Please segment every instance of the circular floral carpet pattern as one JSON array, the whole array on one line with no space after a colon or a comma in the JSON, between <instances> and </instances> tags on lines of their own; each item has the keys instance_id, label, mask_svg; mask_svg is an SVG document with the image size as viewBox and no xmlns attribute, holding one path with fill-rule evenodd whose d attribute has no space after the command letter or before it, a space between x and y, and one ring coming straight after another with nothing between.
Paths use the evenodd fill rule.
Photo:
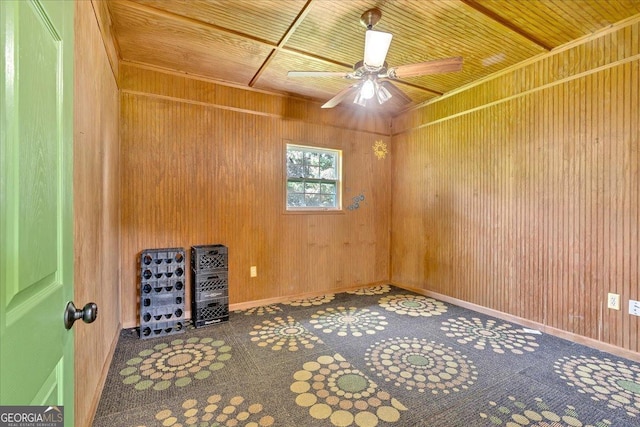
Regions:
<instances>
[{"instance_id":1,"label":"circular floral carpet pattern","mask_svg":"<svg viewBox=\"0 0 640 427\"><path fill-rule=\"evenodd\" d=\"M469 319L462 317L451 319L442 323L441 330L446 331L446 336L456 338L458 343L463 344L473 343L473 347L479 350L484 350L488 347L496 353L503 354L508 351L514 354L522 354L535 351L538 346L533 336L524 334L520 331L513 328L511 324L507 323L498 323L496 320L490 319L485 322L478 318L473 318Z\"/></svg>"},{"instance_id":2,"label":"circular floral carpet pattern","mask_svg":"<svg viewBox=\"0 0 640 427\"><path fill-rule=\"evenodd\" d=\"M293 374L295 380L290 387L291 391L297 394L295 401L297 405L307 408L310 416L316 419L325 420L335 426L375 426L382 422L392 423L400 421L401 415L407 408L380 388L360 371L356 369L339 354L325 355L304 364L302 369Z\"/></svg>"},{"instance_id":3,"label":"circular floral carpet pattern","mask_svg":"<svg viewBox=\"0 0 640 427\"><path fill-rule=\"evenodd\" d=\"M390 292L390 285L379 285L381 286L365 287L345 292L349 294L365 296L378 295L384 294Z\"/></svg>"},{"instance_id":4,"label":"circular floral carpet pattern","mask_svg":"<svg viewBox=\"0 0 640 427\"><path fill-rule=\"evenodd\" d=\"M274 426L274 418L269 415L262 415L263 409L262 404L250 404L241 396L236 396L230 399L228 403L222 402L222 395L214 394L207 398L205 402L200 403L195 399L190 399L183 402L179 413L175 414L170 408L162 410L156 414L155 418L162 426L171 427L198 426L226 426L230 427L241 426L251 427Z\"/></svg>"},{"instance_id":5,"label":"circular floral carpet pattern","mask_svg":"<svg viewBox=\"0 0 640 427\"><path fill-rule=\"evenodd\" d=\"M316 343L323 343L318 337L308 331L305 327L290 316L286 318L277 317L272 320L264 320L260 325L255 325L250 333L251 341L256 343L259 347L269 347L275 351L285 349L289 351L298 351L300 348L313 349Z\"/></svg>"},{"instance_id":6,"label":"circular floral carpet pattern","mask_svg":"<svg viewBox=\"0 0 640 427\"><path fill-rule=\"evenodd\" d=\"M211 338L194 338L185 340L179 339L174 340L169 343L160 343L151 348L140 351L137 356L126 361L127 367L119 371L120 375L124 377L123 383L132 385L138 390L144 390L150 388L157 390L163 390L168 388L172 385L182 387L191 383L193 379L204 379L210 376L211 372L221 369L231 357L231 348L224 341Z\"/></svg>"},{"instance_id":7,"label":"circular floral carpet pattern","mask_svg":"<svg viewBox=\"0 0 640 427\"><path fill-rule=\"evenodd\" d=\"M476 367L463 355L448 347L423 339L405 337L380 341L370 346L365 355L365 362L376 375L388 382L392 382L396 386L420 392L431 392L432 394L457 392L465 390L477 380L478 373Z\"/></svg>"},{"instance_id":8,"label":"circular floral carpet pattern","mask_svg":"<svg viewBox=\"0 0 640 427\"><path fill-rule=\"evenodd\" d=\"M562 358L555 362L555 371L569 386L576 387L580 393L588 394L594 401L605 401L610 409L623 409L630 417L637 417L640 413L640 365L627 364L621 361L615 361L605 358L578 356L569 356Z\"/></svg>"},{"instance_id":9,"label":"circular floral carpet pattern","mask_svg":"<svg viewBox=\"0 0 640 427\"><path fill-rule=\"evenodd\" d=\"M580 420L580 415L573 406L567 406L561 411L555 411L540 398L535 398L535 404L531 406L516 400L514 396L509 396L509 404L512 408L505 405L500 405L495 402L489 402L492 410L493 414L481 412L479 416L493 425L504 425L508 427L518 427L528 425L542 426L595 427L607 427L611 425L611 421L602 419L594 424L586 424Z\"/></svg>"},{"instance_id":10,"label":"circular floral carpet pattern","mask_svg":"<svg viewBox=\"0 0 640 427\"><path fill-rule=\"evenodd\" d=\"M354 307L337 307L319 311L312 315L310 322L315 329L320 329L326 333L331 333L336 332L337 335L342 337L350 335L356 337L375 334L376 332L383 331L388 323L385 317L374 311L367 309L358 309Z\"/></svg>"},{"instance_id":11,"label":"circular floral carpet pattern","mask_svg":"<svg viewBox=\"0 0 640 427\"><path fill-rule=\"evenodd\" d=\"M281 304L288 305L298 307L308 307L322 305L331 302L335 297L334 293L320 296L308 298L300 299L284 302Z\"/></svg>"},{"instance_id":12,"label":"circular floral carpet pattern","mask_svg":"<svg viewBox=\"0 0 640 427\"><path fill-rule=\"evenodd\" d=\"M265 306L254 307L249 309L236 311L235 313L247 315L258 315L256 316L269 315L274 314L283 311L280 307L276 305L267 305Z\"/></svg>"},{"instance_id":13,"label":"circular floral carpet pattern","mask_svg":"<svg viewBox=\"0 0 640 427\"><path fill-rule=\"evenodd\" d=\"M408 315L414 317L429 317L443 314L447 311L447 307L443 302L420 295L401 294L382 297L379 301L379 305L385 309L392 312L403 315Z\"/></svg>"}]
</instances>

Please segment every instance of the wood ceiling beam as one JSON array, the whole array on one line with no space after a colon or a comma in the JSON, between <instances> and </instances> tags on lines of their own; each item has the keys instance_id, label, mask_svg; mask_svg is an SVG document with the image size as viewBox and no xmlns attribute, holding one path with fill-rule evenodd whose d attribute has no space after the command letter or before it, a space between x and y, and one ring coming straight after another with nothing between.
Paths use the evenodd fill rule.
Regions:
<instances>
[{"instance_id":1,"label":"wood ceiling beam","mask_svg":"<svg viewBox=\"0 0 640 427\"><path fill-rule=\"evenodd\" d=\"M318 2L315 0L308 0L278 43L277 47L271 52L249 84L250 87L253 87L257 80L279 50L298 55L305 58L311 58L329 64L343 67L352 70L354 66L328 59L324 57L316 55L296 49L284 47L297 28L304 20L310 11L312 3ZM400 80L394 80L394 82L411 87L415 89L424 91L439 96L444 93L435 90Z\"/></svg>"},{"instance_id":2,"label":"wood ceiling beam","mask_svg":"<svg viewBox=\"0 0 640 427\"><path fill-rule=\"evenodd\" d=\"M433 89L404 81L405 80L398 80L395 79L390 81L395 84L407 86L412 88L426 92L439 96L443 95L443 92L437 91Z\"/></svg>"},{"instance_id":3,"label":"wood ceiling beam","mask_svg":"<svg viewBox=\"0 0 640 427\"><path fill-rule=\"evenodd\" d=\"M285 44L293 34L297 28L304 20L311 9L311 5L314 0L307 0L307 1L286 31L283 36L269 54L249 83L249 87L253 87L262 74L266 69L273 59L278 51L283 49Z\"/></svg>"},{"instance_id":4,"label":"wood ceiling beam","mask_svg":"<svg viewBox=\"0 0 640 427\"><path fill-rule=\"evenodd\" d=\"M210 30L225 35L231 35L252 41L268 48L272 49L272 55L274 50L280 50L288 53L292 53L306 58L320 61L328 64L335 65L352 69L352 65L331 60L327 58L284 46L295 30L302 22L310 10L310 5L316 0L308 0L281 39L277 44L268 41L242 32L233 30L193 18L188 17L171 12L135 2L127 0L120 0L121 3L126 3L127 7L144 13L148 13L178 22L181 22L189 26L193 25L205 29ZM254 75L252 82L256 79Z\"/></svg>"},{"instance_id":5,"label":"wood ceiling beam","mask_svg":"<svg viewBox=\"0 0 640 427\"><path fill-rule=\"evenodd\" d=\"M551 46L542 40L518 27L514 23L507 20L498 14L480 4L475 0L458 0L464 4L508 29L516 33L542 48L548 51L552 50L554 46Z\"/></svg>"},{"instance_id":6,"label":"wood ceiling beam","mask_svg":"<svg viewBox=\"0 0 640 427\"><path fill-rule=\"evenodd\" d=\"M183 23L187 25L192 25L219 33L247 39L272 49L271 53L267 57L248 85L249 87L253 88L257 80L278 51L282 51L300 56L304 58L323 62L327 64L344 67L350 70L354 67L350 64L346 64L328 59L328 58L285 46L286 43L311 10L311 5L318 1L316 0L308 0L293 21L281 39L275 44L261 38L203 21L128 0L118 0L129 7L143 13L149 13L161 17ZM441 92L401 80L394 80L394 82L433 94L442 96Z\"/></svg>"}]
</instances>

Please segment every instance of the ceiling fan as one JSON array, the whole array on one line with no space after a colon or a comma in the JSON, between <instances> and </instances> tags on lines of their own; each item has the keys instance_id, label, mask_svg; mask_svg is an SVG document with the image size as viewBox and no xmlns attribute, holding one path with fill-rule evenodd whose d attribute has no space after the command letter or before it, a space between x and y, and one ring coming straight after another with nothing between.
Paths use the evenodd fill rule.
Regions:
<instances>
[{"instance_id":1,"label":"ceiling fan","mask_svg":"<svg viewBox=\"0 0 640 427\"><path fill-rule=\"evenodd\" d=\"M367 28L365 37L364 58L356 63L351 72L311 71L288 71L288 77L341 77L360 81L345 88L324 104L321 108L332 108L351 96L355 96L353 102L365 107L369 101L375 97L379 105L384 103L394 96L397 96L402 104L410 103L411 99L393 84L390 80L396 80L404 78L432 74L461 71L463 61L461 57L454 57L404 65L388 68L385 60L393 35L389 33L373 30L383 14L379 9L375 8L363 12L359 21Z\"/></svg>"}]
</instances>

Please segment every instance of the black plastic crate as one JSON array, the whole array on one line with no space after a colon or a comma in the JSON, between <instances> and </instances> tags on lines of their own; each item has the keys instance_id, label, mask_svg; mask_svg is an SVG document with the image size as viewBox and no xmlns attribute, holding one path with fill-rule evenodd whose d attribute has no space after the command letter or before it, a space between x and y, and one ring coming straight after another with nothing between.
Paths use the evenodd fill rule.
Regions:
<instances>
[{"instance_id":1,"label":"black plastic crate","mask_svg":"<svg viewBox=\"0 0 640 427\"><path fill-rule=\"evenodd\" d=\"M185 315L184 310L181 306L167 305L168 306L154 307L150 307L142 310L141 315L142 320L141 325L149 323L172 321L183 320Z\"/></svg>"},{"instance_id":2,"label":"black plastic crate","mask_svg":"<svg viewBox=\"0 0 640 427\"><path fill-rule=\"evenodd\" d=\"M224 271L202 272L193 272L193 286L197 289L201 289L218 288L222 286L228 286L228 274L226 270Z\"/></svg>"},{"instance_id":3,"label":"black plastic crate","mask_svg":"<svg viewBox=\"0 0 640 427\"><path fill-rule=\"evenodd\" d=\"M140 282L140 338L144 339L180 333L185 331L185 253L183 248L162 248L160 249L146 249L141 252L139 262Z\"/></svg>"},{"instance_id":4,"label":"black plastic crate","mask_svg":"<svg viewBox=\"0 0 640 427\"><path fill-rule=\"evenodd\" d=\"M192 298L197 301L208 300L213 298L228 297L228 275L226 271L221 271L217 272L205 272L198 274L194 272L192 283Z\"/></svg>"},{"instance_id":5,"label":"black plastic crate","mask_svg":"<svg viewBox=\"0 0 640 427\"><path fill-rule=\"evenodd\" d=\"M192 298L197 302L201 302L219 298L228 298L228 286L223 287L207 289L195 289L192 294Z\"/></svg>"},{"instance_id":6,"label":"black plastic crate","mask_svg":"<svg viewBox=\"0 0 640 427\"><path fill-rule=\"evenodd\" d=\"M184 291L180 291L176 292L162 292L156 293L154 292L147 294L141 296L140 307L140 312L146 309L156 308L162 306L180 306L184 307L184 302L185 298Z\"/></svg>"},{"instance_id":7,"label":"black plastic crate","mask_svg":"<svg viewBox=\"0 0 640 427\"><path fill-rule=\"evenodd\" d=\"M159 265L153 264L149 265L141 265L141 279L146 281L155 279L158 280L174 278L184 277L185 273L184 268L184 264L161 264Z\"/></svg>"},{"instance_id":8,"label":"black plastic crate","mask_svg":"<svg viewBox=\"0 0 640 427\"><path fill-rule=\"evenodd\" d=\"M184 266L184 248L163 248L161 249L147 249L142 251L140 263L143 266L160 265L164 264L168 265L175 264L181 264Z\"/></svg>"},{"instance_id":9,"label":"black plastic crate","mask_svg":"<svg viewBox=\"0 0 640 427\"><path fill-rule=\"evenodd\" d=\"M142 281L141 284L140 291L141 297L150 294L156 294L166 292L184 292L185 287L184 282L184 278L175 278L173 279L163 279Z\"/></svg>"},{"instance_id":10,"label":"black plastic crate","mask_svg":"<svg viewBox=\"0 0 640 427\"><path fill-rule=\"evenodd\" d=\"M209 325L225 322L229 320L229 311L228 298L224 297L206 301L193 302L192 307L192 321L196 328Z\"/></svg>"},{"instance_id":11,"label":"black plastic crate","mask_svg":"<svg viewBox=\"0 0 640 427\"><path fill-rule=\"evenodd\" d=\"M148 324L141 324L140 329L140 339L146 339L176 334L185 332L186 328L185 327L186 322L183 320L174 321L156 322Z\"/></svg>"},{"instance_id":12,"label":"black plastic crate","mask_svg":"<svg viewBox=\"0 0 640 427\"><path fill-rule=\"evenodd\" d=\"M198 245L196 246L192 246L191 251L191 261L192 269L197 272L204 270L210 271L213 270L224 270L228 269L228 248L223 245Z\"/></svg>"}]
</instances>

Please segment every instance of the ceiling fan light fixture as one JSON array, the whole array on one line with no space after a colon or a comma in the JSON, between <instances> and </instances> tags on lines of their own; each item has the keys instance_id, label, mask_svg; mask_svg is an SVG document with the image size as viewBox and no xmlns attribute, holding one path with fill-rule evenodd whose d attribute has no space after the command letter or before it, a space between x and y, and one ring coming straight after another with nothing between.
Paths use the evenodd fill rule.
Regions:
<instances>
[{"instance_id":1,"label":"ceiling fan light fixture","mask_svg":"<svg viewBox=\"0 0 640 427\"><path fill-rule=\"evenodd\" d=\"M366 107L367 103L367 99L365 99L363 98L360 90L358 91L357 91L356 95L353 101L354 104L357 104L363 107Z\"/></svg>"},{"instance_id":2,"label":"ceiling fan light fixture","mask_svg":"<svg viewBox=\"0 0 640 427\"><path fill-rule=\"evenodd\" d=\"M395 106L407 105L413 101L405 93L389 81L425 75L458 71L462 70L462 57L455 57L426 61L418 63L401 65L389 68L385 60L393 37L391 33L373 30L373 28L381 18L382 12L377 8L373 8L366 11L361 15L360 22L366 28L363 60L359 61L354 64L352 72L307 71L292 71L288 72L288 77L326 77L339 75L344 78L358 80L359 82L345 88L324 104L321 108L332 108L346 99L352 99L353 103L366 107L375 103L368 101L375 97L378 104L385 104L393 97Z\"/></svg>"},{"instance_id":3,"label":"ceiling fan light fixture","mask_svg":"<svg viewBox=\"0 0 640 427\"><path fill-rule=\"evenodd\" d=\"M365 66L373 69L377 69L383 66L393 35L390 33L372 30L366 30L364 61Z\"/></svg>"},{"instance_id":4,"label":"ceiling fan light fixture","mask_svg":"<svg viewBox=\"0 0 640 427\"><path fill-rule=\"evenodd\" d=\"M376 86L377 86L372 79L366 79L363 83L359 92L363 99L368 100L372 98L376 93Z\"/></svg>"},{"instance_id":5,"label":"ceiling fan light fixture","mask_svg":"<svg viewBox=\"0 0 640 427\"><path fill-rule=\"evenodd\" d=\"M389 100L392 96L391 92L383 85L377 85L376 96L379 103L379 104L383 104Z\"/></svg>"}]
</instances>

